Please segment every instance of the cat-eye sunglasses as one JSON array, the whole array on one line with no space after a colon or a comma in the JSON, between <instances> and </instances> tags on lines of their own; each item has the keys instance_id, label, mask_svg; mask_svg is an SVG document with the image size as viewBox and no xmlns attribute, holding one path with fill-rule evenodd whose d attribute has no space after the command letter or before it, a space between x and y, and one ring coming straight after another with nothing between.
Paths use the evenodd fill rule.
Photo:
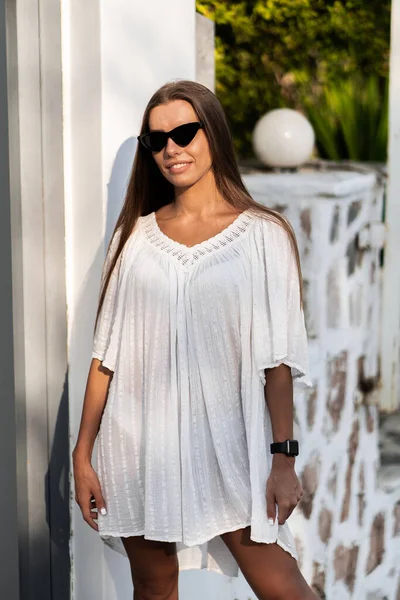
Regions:
<instances>
[{"instance_id":1,"label":"cat-eye sunglasses","mask_svg":"<svg viewBox=\"0 0 400 600\"><path fill-rule=\"evenodd\" d=\"M151 131L145 134L138 136L138 141L147 149L153 152L160 152L167 144L169 138L171 138L175 143L181 147L187 146L194 138L199 130L205 126L200 122L191 122L179 126L168 132L160 131Z\"/></svg>"}]
</instances>

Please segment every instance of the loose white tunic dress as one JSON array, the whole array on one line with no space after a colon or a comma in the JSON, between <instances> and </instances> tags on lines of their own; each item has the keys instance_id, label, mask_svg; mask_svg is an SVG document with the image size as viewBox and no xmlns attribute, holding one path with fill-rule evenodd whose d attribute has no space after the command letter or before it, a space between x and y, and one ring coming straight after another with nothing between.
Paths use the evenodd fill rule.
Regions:
<instances>
[{"instance_id":1,"label":"loose white tunic dress","mask_svg":"<svg viewBox=\"0 0 400 600\"><path fill-rule=\"evenodd\" d=\"M276 542L296 558L294 541L288 525L269 525L266 509L266 484L271 465L269 445L272 440L271 422L264 395L265 369L284 363L291 367L295 385L308 385L307 344L303 313L300 306L298 273L288 234L281 226L248 209L223 231L206 241L190 247L172 240L159 229L154 212L139 218L114 268L95 333L92 355L114 372L98 436L97 469L108 512L98 518L99 534L107 544L126 556L120 537L142 535L147 539L177 542L179 569L204 568L237 577L239 567L218 535L251 525L251 540L267 543ZM103 267L103 275L117 244L117 231Z\"/></svg>"}]
</instances>

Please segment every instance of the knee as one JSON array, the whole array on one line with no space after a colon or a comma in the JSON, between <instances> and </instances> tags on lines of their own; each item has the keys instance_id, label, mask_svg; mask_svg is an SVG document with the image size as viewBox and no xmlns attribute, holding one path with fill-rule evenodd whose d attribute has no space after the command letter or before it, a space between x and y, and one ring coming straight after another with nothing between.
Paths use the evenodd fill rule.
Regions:
<instances>
[{"instance_id":1,"label":"knee","mask_svg":"<svg viewBox=\"0 0 400 600\"><path fill-rule=\"evenodd\" d=\"M141 600L169 600L173 598L178 585L178 572L174 572L167 576L148 578L140 578L135 581L134 586L135 591L139 596Z\"/></svg>"}]
</instances>

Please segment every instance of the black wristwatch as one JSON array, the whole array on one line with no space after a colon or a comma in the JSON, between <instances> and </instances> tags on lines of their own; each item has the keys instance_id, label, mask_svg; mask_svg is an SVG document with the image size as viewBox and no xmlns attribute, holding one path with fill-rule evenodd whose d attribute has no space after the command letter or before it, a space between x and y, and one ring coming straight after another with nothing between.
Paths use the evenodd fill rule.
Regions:
<instances>
[{"instance_id":1,"label":"black wristwatch","mask_svg":"<svg viewBox=\"0 0 400 600\"><path fill-rule=\"evenodd\" d=\"M291 440L287 440L283 442L270 443L270 448L271 454L279 453L283 453L287 456L298 456L299 452L299 444L297 440Z\"/></svg>"}]
</instances>

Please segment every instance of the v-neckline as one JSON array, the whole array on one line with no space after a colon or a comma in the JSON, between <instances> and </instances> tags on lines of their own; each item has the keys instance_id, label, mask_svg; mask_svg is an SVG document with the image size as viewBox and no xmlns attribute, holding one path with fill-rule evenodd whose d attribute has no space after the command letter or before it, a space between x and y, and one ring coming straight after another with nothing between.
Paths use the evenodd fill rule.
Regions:
<instances>
[{"instance_id":1,"label":"v-neckline","mask_svg":"<svg viewBox=\"0 0 400 600\"><path fill-rule=\"evenodd\" d=\"M159 226L156 218L155 211L147 215L144 219L145 232L149 241L157 246L162 250L175 256L178 261L185 267L188 263L192 264L198 260L201 256L207 255L228 245L245 233L249 225L255 217L254 211L249 208L242 212L227 226L222 230L213 236L192 246L186 245L171 238L162 231Z\"/></svg>"},{"instance_id":2,"label":"v-neckline","mask_svg":"<svg viewBox=\"0 0 400 600\"><path fill-rule=\"evenodd\" d=\"M157 220L155 210L151 214L155 229L160 237L162 237L172 244L177 247L182 247L183 249L193 251L197 248L205 245L218 243L232 233L237 232L240 225L243 220L249 213L251 209L247 209L241 212L230 224L214 235L206 239L191 246L184 244L173 239L162 231L160 228Z\"/></svg>"}]
</instances>

